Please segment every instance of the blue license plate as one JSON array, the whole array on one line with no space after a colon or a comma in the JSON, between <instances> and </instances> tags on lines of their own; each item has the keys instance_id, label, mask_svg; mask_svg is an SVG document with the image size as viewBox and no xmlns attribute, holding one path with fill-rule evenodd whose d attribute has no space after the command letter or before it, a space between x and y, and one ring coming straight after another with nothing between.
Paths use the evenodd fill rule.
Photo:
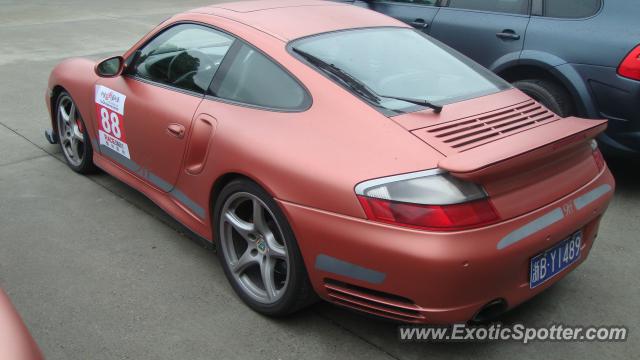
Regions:
<instances>
[{"instance_id":1,"label":"blue license plate","mask_svg":"<svg viewBox=\"0 0 640 360\"><path fill-rule=\"evenodd\" d=\"M580 253L582 242L582 231L579 231L566 239L562 241L553 247L534 257L530 261L530 288L534 288L542 284L556 275L575 262L580 258Z\"/></svg>"}]
</instances>

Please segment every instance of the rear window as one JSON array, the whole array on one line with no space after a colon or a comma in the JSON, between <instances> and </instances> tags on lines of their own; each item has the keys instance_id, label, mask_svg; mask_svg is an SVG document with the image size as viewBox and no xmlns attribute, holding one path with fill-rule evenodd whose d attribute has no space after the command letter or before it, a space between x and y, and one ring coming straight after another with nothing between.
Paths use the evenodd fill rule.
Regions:
<instances>
[{"instance_id":1,"label":"rear window","mask_svg":"<svg viewBox=\"0 0 640 360\"><path fill-rule=\"evenodd\" d=\"M511 87L506 82L474 62L443 44L430 38L418 31L406 28L370 28L331 32L297 40L290 45L294 48L310 54L328 64L332 64L367 86L379 95L419 99L444 105L450 103L498 92ZM382 99L380 105L385 109L404 112L413 110L414 106L404 101L393 99Z\"/></svg>"},{"instance_id":2,"label":"rear window","mask_svg":"<svg viewBox=\"0 0 640 360\"><path fill-rule=\"evenodd\" d=\"M559 18L586 18L595 15L599 10L601 6L601 0L545 0L543 12L544 16Z\"/></svg>"},{"instance_id":3,"label":"rear window","mask_svg":"<svg viewBox=\"0 0 640 360\"><path fill-rule=\"evenodd\" d=\"M497 12L517 14L528 14L529 10L529 0L450 0L448 6L452 8L456 8Z\"/></svg>"}]
</instances>

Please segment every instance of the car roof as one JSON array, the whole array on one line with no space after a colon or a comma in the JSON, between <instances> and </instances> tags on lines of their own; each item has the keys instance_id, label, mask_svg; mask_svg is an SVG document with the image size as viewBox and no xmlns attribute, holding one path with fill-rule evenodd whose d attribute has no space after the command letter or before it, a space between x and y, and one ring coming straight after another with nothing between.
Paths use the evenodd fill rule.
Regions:
<instances>
[{"instance_id":1,"label":"car roof","mask_svg":"<svg viewBox=\"0 0 640 360\"><path fill-rule=\"evenodd\" d=\"M315 34L339 30L354 28L393 26L408 27L403 23L390 17L352 5L328 1L310 0L256 0L250 1L224 3L216 4L191 10L189 13L207 14L227 18L244 24L271 35L283 41L287 41Z\"/></svg>"}]
</instances>

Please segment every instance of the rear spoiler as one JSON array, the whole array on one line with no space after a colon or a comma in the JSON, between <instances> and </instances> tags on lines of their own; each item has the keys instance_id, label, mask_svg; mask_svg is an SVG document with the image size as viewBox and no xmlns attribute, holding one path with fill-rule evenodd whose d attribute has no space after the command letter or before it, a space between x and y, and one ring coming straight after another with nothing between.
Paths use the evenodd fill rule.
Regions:
<instances>
[{"instance_id":1,"label":"rear spoiler","mask_svg":"<svg viewBox=\"0 0 640 360\"><path fill-rule=\"evenodd\" d=\"M605 130L607 126L607 120L590 120L573 117L569 117L528 130L472 149L443 158L439 163L439 167L456 177L468 180L476 180L483 179L514 170L520 167L533 164L555 156L560 152L568 151L594 138Z\"/></svg>"}]
</instances>

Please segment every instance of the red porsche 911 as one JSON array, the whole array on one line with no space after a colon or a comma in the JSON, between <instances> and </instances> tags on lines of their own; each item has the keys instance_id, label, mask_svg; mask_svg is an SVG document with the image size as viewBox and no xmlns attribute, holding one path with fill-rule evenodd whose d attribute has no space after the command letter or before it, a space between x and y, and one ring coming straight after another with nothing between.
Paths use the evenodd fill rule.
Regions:
<instances>
[{"instance_id":1,"label":"red porsche 911","mask_svg":"<svg viewBox=\"0 0 640 360\"><path fill-rule=\"evenodd\" d=\"M548 288L585 260L597 235L599 222L613 195L615 184L594 139L606 127L606 121L560 117L458 52L396 20L368 10L332 2L305 0L269 0L220 4L188 11L166 20L123 54L98 63L80 58L65 60L52 71L46 96L53 127L45 133L52 143L59 143L69 167L82 174L99 168L137 189L194 232L215 244L226 275L240 299L257 312L274 316L289 314L321 298L339 305L404 322L442 324L488 319L512 308Z\"/></svg>"}]
</instances>

